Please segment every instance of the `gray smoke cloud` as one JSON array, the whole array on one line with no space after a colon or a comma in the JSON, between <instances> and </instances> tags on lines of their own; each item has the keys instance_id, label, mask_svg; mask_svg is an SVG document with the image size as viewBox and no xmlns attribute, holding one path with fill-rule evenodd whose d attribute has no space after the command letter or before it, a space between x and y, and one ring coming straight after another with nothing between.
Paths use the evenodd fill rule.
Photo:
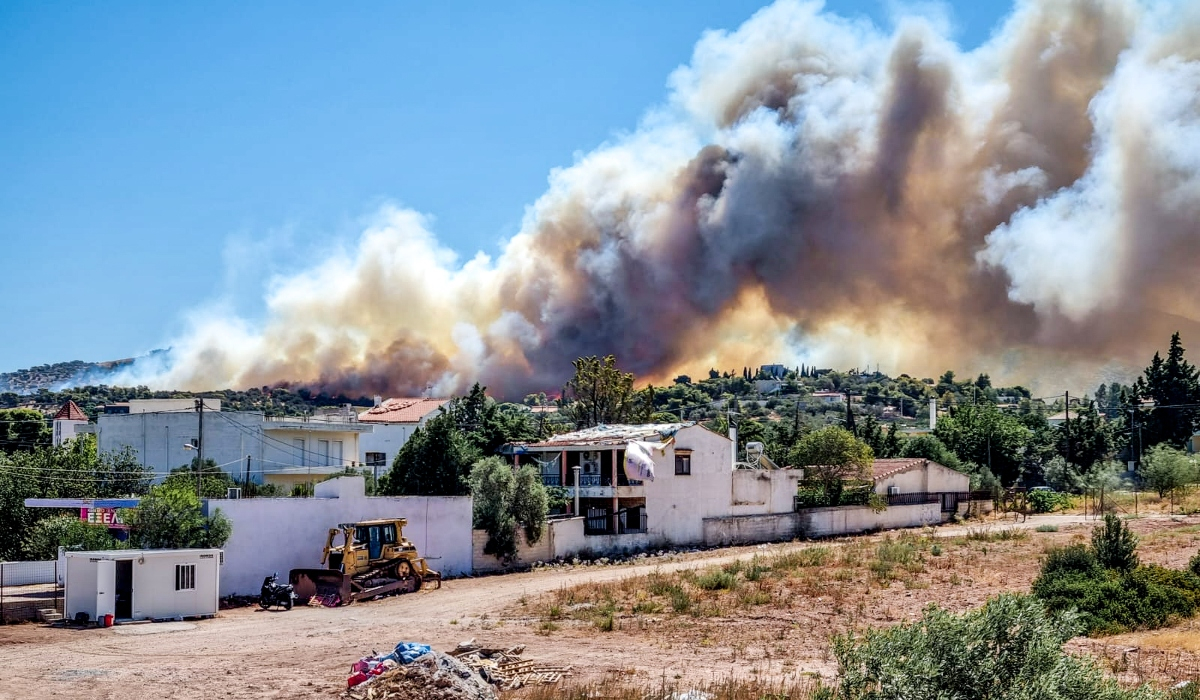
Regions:
<instances>
[{"instance_id":1,"label":"gray smoke cloud","mask_svg":"<svg viewBox=\"0 0 1200 700\"><path fill-rule=\"evenodd\" d=\"M379 211L354 247L270 286L262 323L220 313L197 313L162 363L135 365L124 379L158 386L200 389L291 383L366 394L452 393L478 380L507 397L561 387L576 356L611 353L644 380L777 360L838 365L880 364L885 369L931 374L947 367L991 372L1027 381L1141 360L1175 328L1195 332L1200 286L1190 283L1200 259L1200 27L1195 10L1123 0L1049 0L1019 3L985 46L964 53L932 22L916 17L898 20L893 31L823 13L819 3L782 0L756 14L734 32L708 32L697 42L691 62L670 76L668 98L634 132L550 174L548 191L530 207L520 230L493 259L481 253L464 262L438 243L425 216L394 206Z\"/></svg>"}]
</instances>

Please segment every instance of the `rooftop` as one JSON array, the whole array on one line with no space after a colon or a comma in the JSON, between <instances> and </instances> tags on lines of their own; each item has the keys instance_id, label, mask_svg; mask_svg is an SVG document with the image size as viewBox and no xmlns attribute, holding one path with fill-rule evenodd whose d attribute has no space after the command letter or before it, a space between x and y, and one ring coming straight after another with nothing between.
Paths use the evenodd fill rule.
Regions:
<instances>
[{"instance_id":1,"label":"rooftop","mask_svg":"<svg viewBox=\"0 0 1200 700\"><path fill-rule=\"evenodd\" d=\"M533 448L560 447L586 445L623 445L631 441L662 442L672 437L681 429L695 425L694 421L682 423L628 425L624 424L607 425L603 424L594 427L553 436L545 441L525 444L524 447Z\"/></svg>"},{"instance_id":2,"label":"rooftop","mask_svg":"<svg viewBox=\"0 0 1200 700\"><path fill-rule=\"evenodd\" d=\"M83 421L87 423L88 419L86 415L73 400L68 400L59 410L54 416L52 420L62 420Z\"/></svg>"},{"instance_id":3,"label":"rooftop","mask_svg":"<svg viewBox=\"0 0 1200 700\"><path fill-rule=\"evenodd\" d=\"M922 458L895 458L891 459L875 459L872 466L872 477L875 481L922 466L930 460Z\"/></svg>"},{"instance_id":4,"label":"rooftop","mask_svg":"<svg viewBox=\"0 0 1200 700\"><path fill-rule=\"evenodd\" d=\"M416 423L449 401L449 399L421 398L389 398L378 405L359 414L359 421L369 423Z\"/></svg>"}]
</instances>

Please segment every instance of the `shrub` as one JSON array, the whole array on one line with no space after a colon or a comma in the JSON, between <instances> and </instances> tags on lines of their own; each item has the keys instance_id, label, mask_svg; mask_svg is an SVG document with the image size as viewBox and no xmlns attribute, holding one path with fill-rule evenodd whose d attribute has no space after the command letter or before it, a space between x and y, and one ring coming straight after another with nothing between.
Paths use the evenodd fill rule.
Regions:
<instances>
[{"instance_id":1,"label":"shrub","mask_svg":"<svg viewBox=\"0 0 1200 700\"><path fill-rule=\"evenodd\" d=\"M1031 510L1035 513L1048 513L1065 508L1070 507L1072 500L1068 494L1046 490L1035 490L1029 492L1026 497L1027 503Z\"/></svg>"},{"instance_id":2,"label":"shrub","mask_svg":"<svg viewBox=\"0 0 1200 700\"><path fill-rule=\"evenodd\" d=\"M1060 531L1058 525L1051 525L1047 524L1045 525L1041 525L1036 528L1036 531L1040 533L1051 533Z\"/></svg>"},{"instance_id":3,"label":"shrub","mask_svg":"<svg viewBox=\"0 0 1200 700\"><path fill-rule=\"evenodd\" d=\"M75 515L58 515L40 520L28 530L22 546L23 553L29 560L49 560L57 558L59 546L77 550L90 551L118 549L124 545L111 536L106 527L85 522Z\"/></svg>"},{"instance_id":4,"label":"shrub","mask_svg":"<svg viewBox=\"0 0 1200 700\"><path fill-rule=\"evenodd\" d=\"M1192 616L1200 604L1200 579L1195 574L1152 565L1139 566L1128 572L1104 569L1092 551L1080 545L1050 550L1045 560L1040 575L1033 583L1032 592L1053 612L1077 610L1085 630L1088 634L1109 634L1138 629L1153 629L1165 626L1177 619Z\"/></svg>"},{"instance_id":5,"label":"shrub","mask_svg":"<svg viewBox=\"0 0 1200 700\"><path fill-rule=\"evenodd\" d=\"M992 698L998 700L1045 698L1112 700L1155 697L1141 690L1126 691L1105 676L1094 661L1065 654L1063 644L1080 630L1074 615L1050 615L1034 597L1006 594L993 599L981 608L957 616L932 606L920 621L879 630L870 630L861 636L844 635L835 637L833 644L841 675L838 697L844 700L886 700L894 698Z\"/></svg>"},{"instance_id":6,"label":"shrub","mask_svg":"<svg viewBox=\"0 0 1200 700\"><path fill-rule=\"evenodd\" d=\"M1092 548L1098 562L1106 568L1124 572L1132 571L1138 564L1136 549L1138 539L1117 516L1108 513L1103 527L1093 529L1092 538Z\"/></svg>"},{"instance_id":7,"label":"shrub","mask_svg":"<svg viewBox=\"0 0 1200 700\"><path fill-rule=\"evenodd\" d=\"M737 582L736 575L725 571L718 570L704 573L697 577L696 582L697 587L702 589L711 591L716 590L731 590L736 586Z\"/></svg>"}]
</instances>

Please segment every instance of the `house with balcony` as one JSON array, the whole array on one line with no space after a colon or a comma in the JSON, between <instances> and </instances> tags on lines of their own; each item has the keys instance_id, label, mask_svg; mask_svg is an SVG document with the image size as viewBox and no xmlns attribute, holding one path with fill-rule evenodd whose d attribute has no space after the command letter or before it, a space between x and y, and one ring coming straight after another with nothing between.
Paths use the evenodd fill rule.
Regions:
<instances>
[{"instance_id":1,"label":"house with balcony","mask_svg":"<svg viewBox=\"0 0 1200 700\"><path fill-rule=\"evenodd\" d=\"M374 396L374 406L358 414L358 422L373 426L373 431L361 435L358 460L361 464L372 469L377 476L387 471L398 452L417 429L423 427L450 399L440 398L389 398L385 400L378 396Z\"/></svg>"},{"instance_id":2,"label":"house with balcony","mask_svg":"<svg viewBox=\"0 0 1200 700\"><path fill-rule=\"evenodd\" d=\"M753 469L735 462L733 440L695 423L604 425L555 436L541 442L508 444L502 450L516 465L536 465L546 486L564 486L572 500L567 516L551 523L552 552L559 556L585 549L597 552L662 546L697 545L730 539L729 519L792 513L799 470ZM650 456L653 474L643 479L632 478L626 460L630 449L637 449ZM772 536L743 527L744 522L735 527L733 538L759 542Z\"/></svg>"}]
</instances>

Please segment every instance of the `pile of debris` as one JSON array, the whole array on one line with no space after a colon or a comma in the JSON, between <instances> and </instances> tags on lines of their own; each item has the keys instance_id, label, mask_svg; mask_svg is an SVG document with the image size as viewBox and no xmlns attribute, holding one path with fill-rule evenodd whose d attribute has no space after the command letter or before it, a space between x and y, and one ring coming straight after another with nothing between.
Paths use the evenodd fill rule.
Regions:
<instances>
[{"instance_id":1,"label":"pile of debris","mask_svg":"<svg viewBox=\"0 0 1200 700\"><path fill-rule=\"evenodd\" d=\"M505 690L513 690L527 685L556 684L571 671L571 667L546 664L535 660L528 660L521 657L525 647L521 645L507 649L486 649L473 640L459 644L450 654L479 673L483 678Z\"/></svg>"},{"instance_id":2,"label":"pile of debris","mask_svg":"<svg viewBox=\"0 0 1200 700\"><path fill-rule=\"evenodd\" d=\"M400 642L391 653L367 655L353 665L343 700L400 700L429 698L433 700L495 700L498 696L495 686L503 690L511 690L530 685L558 683L572 669L568 666L556 666L522 658L524 645L501 650L485 648L472 640L459 645L447 654L435 651L428 645L410 642Z\"/></svg>"},{"instance_id":3,"label":"pile of debris","mask_svg":"<svg viewBox=\"0 0 1200 700\"><path fill-rule=\"evenodd\" d=\"M401 643L392 654L364 658L354 665L354 674L350 678L351 687L342 696L347 700L496 700L498 696L494 688L476 672L450 655L434 651L423 645ZM422 646L426 652L411 658ZM402 646L410 647L404 652L399 651Z\"/></svg>"}]
</instances>

